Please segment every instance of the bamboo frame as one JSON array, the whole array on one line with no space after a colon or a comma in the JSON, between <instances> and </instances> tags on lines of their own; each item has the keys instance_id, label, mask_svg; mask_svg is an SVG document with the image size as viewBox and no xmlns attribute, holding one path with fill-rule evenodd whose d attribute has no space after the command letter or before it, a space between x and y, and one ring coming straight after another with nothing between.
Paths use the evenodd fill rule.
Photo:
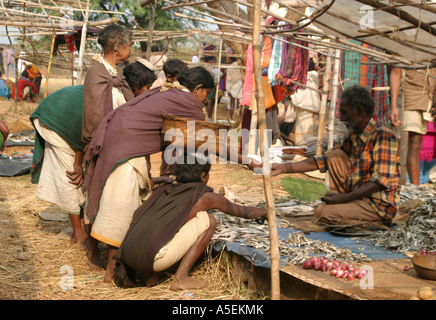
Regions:
<instances>
[{"instance_id":1,"label":"bamboo frame","mask_svg":"<svg viewBox=\"0 0 436 320\"><path fill-rule=\"evenodd\" d=\"M48 86L49 82L50 74L52 63L54 51L55 37L55 36L53 33L51 40L51 47L50 58L49 62L48 67L46 78L45 87L44 97L47 97L48 93Z\"/></svg>"},{"instance_id":2,"label":"bamboo frame","mask_svg":"<svg viewBox=\"0 0 436 320\"><path fill-rule=\"evenodd\" d=\"M224 39L220 38L219 50L218 63L218 73L217 77L218 77L217 81L215 98L213 112L213 121L216 122L217 120L217 111L218 101L219 91L221 76L221 62L222 54L223 40Z\"/></svg>"},{"instance_id":3,"label":"bamboo frame","mask_svg":"<svg viewBox=\"0 0 436 320\"><path fill-rule=\"evenodd\" d=\"M56 35L63 35L75 32L71 28L82 27L81 49L79 53L78 76L78 84L81 80L82 71L84 67L85 46L88 27L100 28L112 23L116 23L119 19L114 17L98 21L88 21L88 16L89 12L94 12L118 14L125 14L121 12L110 11L92 10L91 11L89 1L84 2L76 0L52 1L39 0L34 2L23 0L0 0L0 26L5 26L7 36L12 46L13 44L11 37L22 37L24 41L29 42L33 49L33 53L29 53L24 57L17 57L40 65L47 65L47 71L45 87L45 97L48 92L48 86L51 69L53 68L74 70L71 65L70 60L66 59L59 48L58 51L62 59L56 59L53 52L54 46L54 39ZM50 52L37 52L31 40L30 36L43 36L50 35L51 39ZM84 21L68 20L63 11L65 9L64 5L68 5L68 10L75 11L81 11L84 17ZM26 8L37 8L42 11L39 13L26 11ZM8 27L15 27L19 32L9 33ZM16 85L18 81L18 73L16 81ZM22 10L18 9L21 6Z\"/></svg>"},{"instance_id":4,"label":"bamboo frame","mask_svg":"<svg viewBox=\"0 0 436 320\"><path fill-rule=\"evenodd\" d=\"M324 75L323 86L323 91L319 115L318 138L317 142L316 155L318 156L322 154L322 149L324 137L325 129L325 120L328 97L330 90L332 62L333 48L329 48L329 54L326 60L326 71Z\"/></svg>"},{"instance_id":5,"label":"bamboo frame","mask_svg":"<svg viewBox=\"0 0 436 320\"><path fill-rule=\"evenodd\" d=\"M36 35L51 34L54 29L56 33L65 34L65 30L58 25L65 19L61 16L62 5L69 5L73 11L82 11L86 3L78 0L67 0L55 2L51 1L42 1L34 2L23 0L8 0L7 5L24 5L29 8L40 8L44 13L27 12L5 7L5 1L1 0L0 11L5 12L5 17L0 20L0 25L7 25L11 27L35 28L37 31L24 30L30 35ZM168 5L164 10L182 8L200 15L213 18L210 22L228 26L230 20L234 22L231 27L240 29L240 33L225 33L213 32L213 34L227 40L232 40L235 35L242 41L247 43L248 35L253 27L252 23L221 11L208 7L207 3L221 1L219 0L208 0L193 2L178 3L168 0L164 0ZM428 5L421 5L416 2L408 1L402 4L392 4L382 7L380 2L373 0L360 0L359 2L375 6L375 10L381 10L393 14L400 12L400 18L420 28L433 33L436 29L432 27L433 23L426 24L413 17L405 11L398 8L409 6L418 7L429 12L436 13L436 8ZM363 50L362 54L373 57L382 63L412 65L411 61L387 53L383 59L375 51ZM117 21L118 19L113 18L96 22L90 21L88 27L100 27ZM266 9L261 8L261 15L270 15L288 23L298 24L298 21L281 18ZM309 16L300 13L303 19L316 20L316 16L327 7L315 5L311 2L312 6L319 11L313 15ZM343 46L339 49L349 51L344 47L343 39L320 34L321 37L328 38L337 45ZM415 46L419 44L399 40L391 35L389 38L405 46ZM106 11L89 9L89 12L107 13L120 15L125 13L114 11ZM382 32L377 30L369 30L368 33L375 33L388 38L389 31ZM51 14L49 20L55 22L55 30L52 23L47 24L48 10L58 13L58 16ZM275 2L291 11L296 11L293 7L277 0ZM84 21L72 21L72 27L83 27ZM153 41L162 38L162 33L154 32L152 36ZM275 32L261 25L262 33ZM238 3L248 8L254 8L250 3L243 2ZM315 43L325 48L321 40L310 39ZM325 10L326 14L337 16L333 11ZM134 40L139 42L139 35L135 34ZM182 16L194 20L202 18ZM146 5L154 1L142 1ZM176 37L177 32L168 32ZM194 6L205 11L198 11ZM285 34L290 38L295 35ZM187 36L185 31L181 36ZM141 31L142 36L147 32ZM18 33L10 36L19 36ZM308 1L300 1L304 4Z\"/></svg>"},{"instance_id":6,"label":"bamboo frame","mask_svg":"<svg viewBox=\"0 0 436 320\"><path fill-rule=\"evenodd\" d=\"M260 0L255 0L252 6L247 3L239 3L254 10L255 16L253 23L203 5L217 0L207 0L199 2L187 2L182 4L164 0L171 5L165 9L183 8L189 11L209 17L215 15L210 23L214 23L229 27L229 19L235 22L232 26L238 28L241 33L217 31L190 31L188 35L206 33L216 36L220 38L220 47L223 40L227 39L232 40L236 39L245 43L253 42L253 55L255 63L254 71L255 75L255 102L253 108L253 124L263 132L266 128L265 119L264 96L260 72L260 33L273 34L277 33L261 25L261 14L275 15L267 10L262 10L260 6ZM313 35L318 35L320 39L311 38L309 34L304 35L288 32L280 32L284 36L305 41L314 46L319 46L324 49L328 49L327 58L327 66L324 81L323 96L320 114L320 120L319 137L324 138L324 124L325 112L330 85L330 79L333 50L338 54L339 50L357 52L371 57L378 63L402 64L411 66L413 63L409 59L367 49L351 44L344 39L316 32L307 28ZM49 70L56 65L53 60L53 52L54 34L64 34L65 30L56 25L64 18L60 17L52 17L48 25L43 19L46 15L22 11L16 12L6 9L1 1L2 7L0 11L5 12L6 18L0 18L0 25L15 27L31 28L31 34L24 30L22 35L34 35L53 34L49 63ZM271 285L272 299L280 299L280 287L278 257L276 250L276 232L274 200L272 193L270 175L264 174L263 179L270 227L271 247ZM159 32L152 29L148 32L142 31L134 33L135 40L146 35L154 41L161 38L181 37L186 36L188 32ZM61 7L52 5L54 1L39 1L39 5L35 2L20 0L7 2L13 4L26 4L33 7L52 10L61 14ZM98 22L82 21L73 21L72 27L100 27L116 21L116 17ZM89 2L71 1L58 1L59 5L66 4L71 5L73 10L82 11L85 5L88 12L105 12L89 9ZM431 23L425 24L410 18L406 12L402 12L400 18L404 18L414 25L434 34L435 30ZM333 89L338 86L336 75L339 59L336 55L334 71ZM264 137L261 133L260 153L263 159L265 153L263 141ZM298 21L280 18L280 20L297 25ZM190 6L202 7L207 13L190 8ZM379 2L366 0L358 2L376 4ZM346 37L346 31L334 30ZM147 5L153 1L145 0L141 4ZM389 6L388 12L394 13L391 9L398 6ZM380 36L387 37L387 32L380 32ZM45 94L47 94L48 82L47 77ZM379 6L376 9L386 11L386 9ZM317 147L317 155L320 151L319 141ZM314 18L302 15L309 20ZM8 12L18 14L9 16ZM120 12L111 12L115 14L124 14ZM201 20L195 17L188 17L192 19ZM264 171L267 163L263 162ZM17 35L11 35L7 33L9 38ZM317 7L319 11L325 7ZM413 6L420 6L416 2ZM219 65L219 70L223 66Z\"/></svg>"},{"instance_id":7,"label":"bamboo frame","mask_svg":"<svg viewBox=\"0 0 436 320\"><path fill-rule=\"evenodd\" d=\"M339 59L341 55L341 51L337 48L335 51L335 56L336 58L334 62L333 70L332 89L332 93L329 112L328 125L328 149L331 149L333 146L334 140L333 142L334 132L334 124L336 105L338 92L339 82L339 77L341 62Z\"/></svg>"},{"instance_id":8,"label":"bamboo frame","mask_svg":"<svg viewBox=\"0 0 436 320\"><path fill-rule=\"evenodd\" d=\"M254 96L256 100L257 112L259 119L260 145L260 153L262 161L263 180L266 203L270 237L271 282L271 300L280 300L280 257L278 247L278 235L275 208L275 202L272 187L271 176L269 172L269 156L267 150L265 150L265 133L267 128L266 124L265 105L265 98L260 64L261 58L260 14L260 0L254 0L253 53L253 66L255 87Z\"/></svg>"},{"instance_id":9,"label":"bamboo frame","mask_svg":"<svg viewBox=\"0 0 436 320\"><path fill-rule=\"evenodd\" d=\"M79 59L77 71L77 78L76 82L79 86L81 84L83 67L84 59L85 46L87 33L89 23L88 19L89 15L90 0L87 0L85 12L84 17L84 24L82 29L81 38L81 43L79 51ZM72 77L72 81L74 81L73 75Z\"/></svg>"}]
</instances>

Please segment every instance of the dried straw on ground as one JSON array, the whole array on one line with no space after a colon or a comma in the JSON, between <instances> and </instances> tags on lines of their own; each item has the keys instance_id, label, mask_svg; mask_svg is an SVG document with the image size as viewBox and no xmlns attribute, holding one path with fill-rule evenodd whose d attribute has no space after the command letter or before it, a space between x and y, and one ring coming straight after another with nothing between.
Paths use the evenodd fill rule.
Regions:
<instances>
[{"instance_id":1,"label":"dried straw on ground","mask_svg":"<svg viewBox=\"0 0 436 320\"><path fill-rule=\"evenodd\" d=\"M55 211L50 205L35 198L35 192L36 186L29 183L30 179L29 175L10 178L0 176L0 299L69 300L129 300L136 299L140 300L209 299L227 300L232 299L263 299L255 293L239 287L238 281L234 279L228 259L222 254L205 260L194 269L193 277L209 281L209 287L203 290L173 291L169 290L169 286L173 273L164 274L161 283L154 287L140 287L129 289L120 289L113 284L103 283L104 271L91 271L88 266L86 253L77 245L70 246L71 227L69 221L62 222L44 221L37 214L44 211ZM68 282L69 276L73 276L73 282ZM102 259L106 252L102 246Z\"/></svg>"}]
</instances>

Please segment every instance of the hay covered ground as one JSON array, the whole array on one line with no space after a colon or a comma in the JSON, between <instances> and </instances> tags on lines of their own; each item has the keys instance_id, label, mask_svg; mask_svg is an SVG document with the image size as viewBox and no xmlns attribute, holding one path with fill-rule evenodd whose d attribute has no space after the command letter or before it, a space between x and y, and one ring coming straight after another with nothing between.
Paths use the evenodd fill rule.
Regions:
<instances>
[{"instance_id":1,"label":"hay covered ground","mask_svg":"<svg viewBox=\"0 0 436 320\"><path fill-rule=\"evenodd\" d=\"M268 298L246 288L240 284L225 253L214 253L207 255L195 266L193 277L209 281L209 288L201 290L173 292L169 290L169 282L173 274L172 270L162 275L161 283L152 288L144 287L129 289L120 289L113 284L103 283L104 271L91 271L88 266L86 252L77 245L71 245L70 240L72 230L69 221L44 221L38 216L42 212L60 212L57 208L48 203L39 200L35 198L36 185L31 184L29 173L15 177L0 177L0 299L35 300L127 300L134 299L173 300L177 299L196 300L226 300L263 299ZM262 176L255 176L241 165L213 164L209 185L217 190L222 186L226 186L244 200L257 201L264 199ZM30 128L29 116L38 105L26 102L19 103L0 101L0 114L13 133ZM53 79L50 84L48 94L72 83L70 79ZM274 176L273 181L275 197L286 197L288 193L281 187L279 178ZM154 176L158 173L160 162L160 154L152 156L152 172ZM222 106L218 115L225 119L228 110ZM8 148L4 152L10 155L16 149ZM105 247L101 246L103 259L106 253Z\"/></svg>"}]
</instances>

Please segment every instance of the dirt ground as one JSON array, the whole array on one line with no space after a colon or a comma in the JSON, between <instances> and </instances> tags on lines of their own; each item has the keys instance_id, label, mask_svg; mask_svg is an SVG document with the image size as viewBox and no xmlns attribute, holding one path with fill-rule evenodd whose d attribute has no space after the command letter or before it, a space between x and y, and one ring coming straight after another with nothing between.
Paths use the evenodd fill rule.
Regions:
<instances>
[{"instance_id":1,"label":"dirt ground","mask_svg":"<svg viewBox=\"0 0 436 320\"><path fill-rule=\"evenodd\" d=\"M57 212L55 208L48 203L39 200L35 198L36 185L31 184L29 173L15 177L0 177L0 299L50 300L157 299L258 299L263 298L239 285L237 280L233 278L230 265L223 254L211 258L198 265L192 276L212 280L208 289L191 292L173 292L168 289L171 273L167 274L159 285L153 288L143 287L131 289L121 289L112 284L103 283L104 271L91 271L87 265L87 254L76 245L71 246L70 239L72 230L69 221L43 221L38 214L42 212ZM209 185L218 191L220 187L225 186L243 200L257 202L264 199L263 180L261 176L256 176L241 165L223 164L214 164L211 169ZM8 125L11 133L32 128L28 117L37 106L37 103L21 102L15 105L13 101L0 101L0 114ZM280 185L280 177L273 177L272 182L275 198L288 197L287 193ZM70 79L53 79L50 83L48 94L72 83ZM157 175L160 163L160 154L152 155L152 174ZM221 106L218 113L219 118L226 119L227 109ZM5 153L11 155L17 148L6 148ZM26 151L30 148L21 147L21 151Z\"/></svg>"}]
</instances>

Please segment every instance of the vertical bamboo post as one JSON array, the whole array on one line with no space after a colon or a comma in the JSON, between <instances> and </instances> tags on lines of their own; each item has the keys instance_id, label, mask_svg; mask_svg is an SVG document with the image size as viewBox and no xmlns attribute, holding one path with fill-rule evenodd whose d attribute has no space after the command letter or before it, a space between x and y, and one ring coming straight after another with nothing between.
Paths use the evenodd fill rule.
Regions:
<instances>
[{"instance_id":1,"label":"vertical bamboo post","mask_svg":"<svg viewBox=\"0 0 436 320\"><path fill-rule=\"evenodd\" d=\"M14 103L15 111L17 111L18 95L18 87L19 75L18 64L18 60L15 55L14 59L15 59L14 69L13 72L15 72L15 85L14 83L15 88L15 92Z\"/></svg>"},{"instance_id":2,"label":"vertical bamboo post","mask_svg":"<svg viewBox=\"0 0 436 320\"><path fill-rule=\"evenodd\" d=\"M258 109L257 102L253 101L252 105L251 116L250 126L249 133L249 146L248 153L249 155L253 155L257 154L256 145L257 138L258 118Z\"/></svg>"},{"instance_id":3,"label":"vertical bamboo post","mask_svg":"<svg viewBox=\"0 0 436 320\"><path fill-rule=\"evenodd\" d=\"M151 12L149 24L149 28L147 45L146 58L149 62L150 61L151 53L151 49L153 40L154 24L155 14L156 6L156 2L154 1L152 1L151 6Z\"/></svg>"},{"instance_id":4,"label":"vertical bamboo post","mask_svg":"<svg viewBox=\"0 0 436 320\"><path fill-rule=\"evenodd\" d=\"M401 113L400 132L401 136L400 149L400 166L401 178L400 183L404 186L407 182L407 158L408 140L409 136L408 135L408 131L404 131L402 130L404 122L404 85L405 73L404 69L402 70L401 83L402 92L401 99Z\"/></svg>"},{"instance_id":5,"label":"vertical bamboo post","mask_svg":"<svg viewBox=\"0 0 436 320\"><path fill-rule=\"evenodd\" d=\"M271 281L271 300L280 300L280 278L278 240L274 198L272 189L271 176L269 172L269 159L268 150L264 150L264 139L266 131L265 98L264 94L260 63L261 59L261 38L260 34L261 16L261 0L255 0L253 3L254 7L253 36L253 61L255 85L255 96L259 119L260 143L260 153L262 160L263 180L267 209L267 214L269 226L270 238Z\"/></svg>"},{"instance_id":6,"label":"vertical bamboo post","mask_svg":"<svg viewBox=\"0 0 436 320\"><path fill-rule=\"evenodd\" d=\"M329 47L328 54L326 60L326 65L323 83L323 90L321 103L319 115L319 121L318 136L316 154L317 156L322 154L322 149L324 137L325 127L325 120L327 103L330 89L331 75L331 68L332 64L331 57L333 54L333 49Z\"/></svg>"},{"instance_id":7,"label":"vertical bamboo post","mask_svg":"<svg viewBox=\"0 0 436 320\"><path fill-rule=\"evenodd\" d=\"M90 1L88 0L87 0L85 13L84 18L84 23L82 29L80 46L79 55L79 59L77 73L77 77L76 84L79 85L81 84L82 76L84 61L84 54L86 42L88 24L89 24L88 18L89 14Z\"/></svg>"},{"instance_id":8,"label":"vertical bamboo post","mask_svg":"<svg viewBox=\"0 0 436 320\"><path fill-rule=\"evenodd\" d=\"M200 33L199 38L200 45L198 54L199 62L201 62L203 57L203 45L202 36Z\"/></svg>"},{"instance_id":9,"label":"vertical bamboo post","mask_svg":"<svg viewBox=\"0 0 436 320\"><path fill-rule=\"evenodd\" d=\"M333 146L334 131L335 115L336 107L339 82L340 60L341 50L337 49L335 51L335 59L333 67L332 93L331 102L330 104L328 124L328 149L332 148Z\"/></svg>"},{"instance_id":10,"label":"vertical bamboo post","mask_svg":"<svg viewBox=\"0 0 436 320\"><path fill-rule=\"evenodd\" d=\"M214 110L213 121L216 122L217 120L217 116L218 100L220 83L221 77L220 78L221 70L221 65L222 51L223 41L221 37L220 40L219 50L218 61L218 70L217 81L215 99L214 106Z\"/></svg>"},{"instance_id":11,"label":"vertical bamboo post","mask_svg":"<svg viewBox=\"0 0 436 320\"><path fill-rule=\"evenodd\" d=\"M71 75L72 85L73 87L75 83L74 78L74 66L72 66L71 69ZM74 54L72 54L73 57L72 58L74 62Z\"/></svg>"},{"instance_id":12,"label":"vertical bamboo post","mask_svg":"<svg viewBox=\"0 0 436 320\"><path fill-rule=\"evenodd\" d=\"M48 67L47 72L45 87L44 97L47 97L48 91L48 86L50 74L53 57L54 51L55 37L56 37L54 32L52 35L52 39L50 55Z\"/></svg>"},{"instance_id":13,"label":"vertical bamboo post","mask_svg":"<svg viewBox=\"0 0 436 320\"><path fill-rule=\"evenodd\" d=\"M16 53L15 51L14 62L15 62L14 66L14 70L11 71L14 72L15 72L15 81L14 85L15 89L14 106L15 111L17 111L18 95L18 81L19 77L18 72L18 60L16 57ZM9 34L8 26L6 24L5 29L11 48L15 48L13 46L13 43ZM6 11L6 16L8 16L8 14ZM2 5L3 7L3 3L2 1Z\"/></svg>"}]
</instances>

